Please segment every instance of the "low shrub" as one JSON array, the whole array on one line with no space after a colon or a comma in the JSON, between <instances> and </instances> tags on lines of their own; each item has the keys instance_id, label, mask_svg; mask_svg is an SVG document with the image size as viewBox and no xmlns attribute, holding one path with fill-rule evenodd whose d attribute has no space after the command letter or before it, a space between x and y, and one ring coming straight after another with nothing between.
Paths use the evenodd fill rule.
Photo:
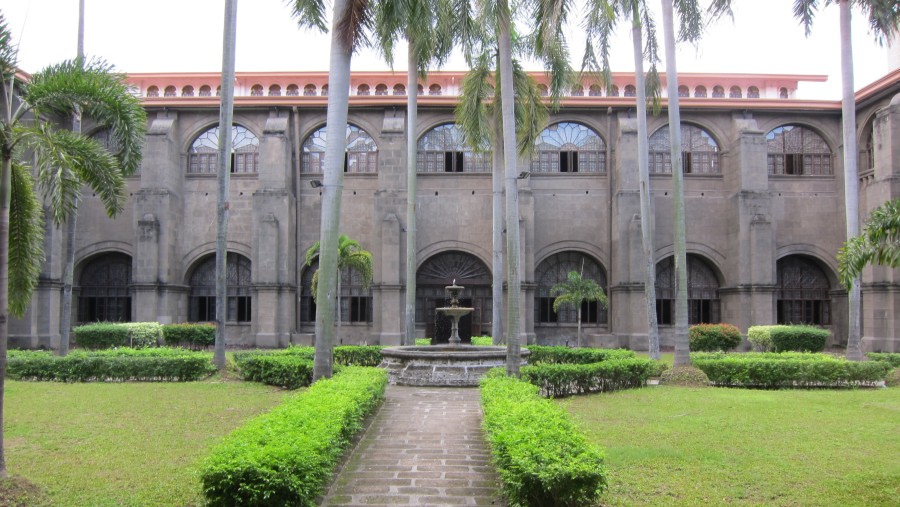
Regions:
<instances>
[{"instance_id":1,"label":"low shrub","mask_svg":"<svg viewBox=\"0 0 900 507\"><path fill-rule=\"evenodd\" d=\"M695 367L701 369L714 384L722 386L737 386L770 388L791 387L836 387L871 384L885 379L891 367L888 363L875 361L859 362L848 361L823 354L809 354L807 358L800 354L791 354L795 357L778 358L766 357L774 354L750 354L731 354L723 357L712 357L692 354L692 362Z\"/></svg>"},{"instance_id":2,"label":"low shrub","mask_svg":"<svg viewBox=\"0 0 900 507\"><path fill-rule=\"evenodd\" d=\"M583 434L564 409L538 396L538 387L500 374L487 374L481 381L481 394L484 417L483 424L505 495L511 505L526 506L554 506L577 507L596 504L607 485L602 453L587 442Z\"/></svg>"},{"instance_id":3,"label":"low shrub","mask_svg":"<svg viewBox=\"0 0 900 507\"><path fill-rule=\"evenodd\" d=\"M674 367L663 372L660 378L660 385L674 385L688 387L708 387L710 383L708 376L701 370L697 368L688 366L681 366L679 367Z\"/></svg>"},{"instance_id":4,"label":"low shrub","mask_svg":"<svg viewBox=\"0 0 900 507\"><path fill-rule=\"evenodd\" d=\"M236 362L243 380L252 381L290 389L309 386L312 380L313 368L313 360L301 355L250 354L242 356L239 361L236 355Z\"/></svg>"},{"instance_id":5,"label":"low shrub","mask_svg":"<svg viewBox=\"0 0 900 507\"><path fill-rule=\"evenodd\" d=\"M216 327L214 324L202 323L180 323L178 324L169 324L162 326L162 332L166 344L170 346L183 346L201 348L212 346L215 342Z\"/></svg>"},{"instance_id":6,"label":"low shrub","mask_svg":"<svg viewBox=\"0 0 900 507\"><path fill-rule=\"evenodd\" d=\"M767 352L772 351L774 347L771 339L770 330L773 328L782 326L769 326L751 326L748 330L748 340L752 345L754 350L760 352Z\"/></svg>"},{"instance_id":7,"label":"low shrub","mask_svg":"<svg viewBox=\"0 0 900 507\"><path fill-rule=\"evenodd\" d=\"M415 341L415 345L418 346L430 346L431 344L431 338L416 338Z\"/></svg>"},{"instance_id":8,"label":"low shrub","mask_svg":"<svg viewBox=\"0 0 900 507\"><path fill-rule=\"evenodd\" d=\"M880 361L889 363L892 367L896 368L900 368L900 353L879 353L871 352L866 354L869 359L875 361Z\"/></svg>"},{"instance_id":9,"label":"low shrub","mask_svg":"<svg viewBox=\"0 0 900 507\"><path fill-rule=\"evenodd\" d=\"M588 364L611 360L636 358L635 353L629 350L621 349L570 348L562 346L544 346L530 345L526 348L532 352L528 359L530 364Z\"/></svg>"},{"instance_id":10,"label":"low shrub","mask_svg":"<svg viewBox=\"0 0 900 507\"><path fill-rule=\"evenodd\" d=\"M162 336L162 327L157 322L125 323L109 323L102 322L73 327L75 341L80 347L88 349L102 349L116 347L154 347L160 344Z\"/></svg>"},{"instance_id":11,"label":"low shrub","mask_svg":"<svg viewBox=\"0 0 900 507\"><path fill-rule=\"evenodd\" d=\"M792 325L790 326L780 326L770 330L771 339L774 351L779 352L789 351L806 352L820 352L824 349L827 342L831 335L830 331L810 326L800 325Z\"/></svg>"},{"instance_id":12,"label":"low shrub","mask_svg":"<svg viewBox=\"0 0 900 507\"><path fill-rule=\"evenodd\" d=\"M735 348L740 344L742 337L740 331L736 326L725 323L718 324L700 324L694 325L689 328L689 346L691 351L712 351L721 350L726 351Z\"/></svg>"},{"instance_id":13,"label":"low shrub","mask_svg":"<svg viewBox=\"0 0 900 507\"><path fill-rule=\"evenodd\" d=\"M229 435L200 465L200 480L208 505L217 506L250 505L276 506L281 505L314 506L352 437L361 429L364 418L376 408L383 398L388 376L383 369L350 367L331 378L318 381L309 389L292 397L272 411L255 418Z\"/></svg>"},{"instance_id":14,"label":"low shrub","mask_svg":"<svg viewBox=\"0 0 900 507\"><path fill-rule=\"evenodd\" d=\"M334 358L335 364L350 366L368 366L375 367L381 364L382 360L381 349L384 347L378 346L339 346L334 348Z\"/></svg>"},{"instance_id":15,"label":"low shrub","mask_svg":"<svg viewBox=\"0 0 900 507\"><path fill-rule=\"evenodd\" d=\"M893 368L888 374L885 378L885 387L896 387L900 386L900 368Z\"/></svg>"},{"instance_id":16,"label":"low shrub","mask_svg":"<svg viewBox=\"0 0 900 507\"><path fill-rule=\"evenodd\" d=\"M9 356L7 367L7 375L12 379L31 381L91 382L96 381L193 381L207 377L216 371L211 362L211 355L176 349L112 349L103 351L75 351L64 357L41 353L24 354L20 353Z\"/></svg>"},{"instance_id":17,"label":"low shrub","mask_svg":"<svg viewBox=\"0 0 900 507\"><path fill-rule=\"evenodd\" d=\"M537 386L543 395L551 397L561 397L592 392L610 391L643 386L649 377L658 370L653 360L633 358L609 360L590 364L560 364L546 363L521 367L521 379Z\"/></svg>"},{"instance_id":18,"label":"low shrub","mask_svg":"<svg viewBox=\"0 0 900 507\"><path fill-rule=\"evenodd\" d=\"M471 342L473 346L493 346L493 340L491 336L471 336Z\"/></svg>"}]
</instances>

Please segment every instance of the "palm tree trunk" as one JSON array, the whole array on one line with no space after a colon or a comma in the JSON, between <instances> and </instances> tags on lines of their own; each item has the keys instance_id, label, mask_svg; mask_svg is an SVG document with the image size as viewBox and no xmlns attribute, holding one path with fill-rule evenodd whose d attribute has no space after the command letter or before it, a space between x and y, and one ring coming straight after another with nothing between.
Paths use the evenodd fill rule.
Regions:
<instances>
[{"instance_id":1,"label":"palm tree trunk","mask_svg":"<svg viewBox=\"0 0 900 507\"><path fill-rule=\"evenodd\" d=\"M216 272L216 334L214 348L214 363L220 371L224 371L226 362L225 353L225 342L227 311L227 250L228 200L231 164L235 61L237 0L226 0L223 41L223 53L221 87L221 99L219 119L217 197Z\"/></svg>"},{"instance_id":2,"label":"palm tree trunk","mask_svg":"<svg viewBox=\"0 0 900 507\"><path fill-rule=\"evenodd\" d=\"M2 155L2 172L0 172L0 479L8 476L5 459L4 433L5 379L7 364L9 301L8 297L9 279L8 267L9 253L9 218L11 191L11 162L12 152L4 145ZM0 82L0 99L6 106L6 87ZM4 119L8 119L9 111L4 111ZM9 120L4 124L9 125Z\"/></svg>"},{"instance_id":3,"label":"palm tree trunk","mask_svg":"<svg viewBox=\"0 0 900 507\"><path fill-rule=\"evenodd\" d=\"M407 115L407 204L406 287L405 332L402 344L407 346L414 345L416 336L415 317L416 292L417 288L416 277L417 266L416 257L416 243L417 239L416 228L417 174L417 91L418 63L415 52L415 44L412 37L408 37Z\"/></svg>"},{"instance_id":4,"label":"palm tree trunk","mask_svg":"<svg viewBox=\"0 0 900 507\"><path fill-rule=\"evenodd\" d=\"M648 323L649 350L659 349L659 340L656 313L655 276L655 264L653 256L653 212L649 184L649 143L647 129L646 83L643 69L642 28L637 4L633 6L632 36L637 94L636 101L638 129L638 158L641 216L642 246L645 268L645 299Z\"/></svg>"},{"instance_id":5,"label":"palm tree trunk","mask_svg":"<svg viewBox=\"0 0 900 507\"><path fill-rule=\"evenodd\" d=\"M326 123L330 131L326 141L324 179L321 214L319 268L320 276L317 290L316 335L313 380L333 375L334 322L335 314L338 237L339 231L343 182L343 164L346 147L346 130L348 111L350 65L352 53L350 42L338 24L349 5L347 0L336 0L333 7L333 19L329 73L329 91Z\"/></svg>"},{"instance_id":6,"label":"palm tree trunk","mask_svg":"<svg viewBox=\"0 0 900 507\"><path fill-rule=\"evenodd\" d=\"M581 347L581 306L579 303L577 311L577 326L576 345L577 349Z\"/></svg>"},{"instance_id":7,"label":"palm tree trunk","mask_svg":"<svg viewBox=\"0 0 900 507\"><path fill-rule=\"evenodd\" d=\"M688 323L685 206L681 146L680 109L678 93L678 81L675 48L673 0L662 0L664 39L666 62L666 70L671 158L674 229L674 256L676 276L675 323L675 351L674 366L690 366L690 359L688 335ZM651 358L659 360L658 340L655 349L650 350Z\"/></svg>"},{"instance_id":8,"label":"palm tree trunk","mask_svg":"<svg viewBox=\"0 0 900 507\"><path fill-rule=\"evenodd\" d=\"M335 344L342 344L342 290L341 285L342 279L341 274L340 259L338 259L338 270L336 274L336 329Z\"/></svg>"},{"instance_id":9,"label":"palm tree trunk","mask_svg":"<svg viewBox=\"0 0 900 507\"><path fill-rule=\"evenodd\" d=\"M502 321L503 305L503 189L503 153L502 144L496 143L492 152L492 300L492 343L499 346L506 342L503 333ZM501 121L494 121L494 130L500 130ZM502 132L496 132L495 139L502 139Z\"/></svg>"},{"instance_id":10,"label":"palm tree trunk","mask_svg":"<svg viewBox=\"0 0 900 507\"><path fill-rule=\"evenodd\" d=\"M840 17L842 95L843 141L843 157L847 238L853 238L859 234L859 217L856 127L856 118L851 33L851 2L847 0L839 0ZM860 278L856 277L848 295L849 323L846 357L851 360L863 360L861 345L860 312L861 306Z\"/></svg>"}]
</instances>

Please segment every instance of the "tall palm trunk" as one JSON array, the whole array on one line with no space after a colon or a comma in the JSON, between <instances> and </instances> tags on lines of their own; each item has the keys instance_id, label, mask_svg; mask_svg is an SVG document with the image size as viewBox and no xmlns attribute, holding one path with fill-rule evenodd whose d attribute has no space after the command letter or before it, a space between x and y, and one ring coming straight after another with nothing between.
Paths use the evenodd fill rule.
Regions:
<instances>
[{"instance_id":1,"label":"tall palm trunk","mask_svg":"<svg viewBox=\"0 0 900 507\"><path fill-rule=\"evenodd\" d=\"M656 312L655 277L655 265L653 255L653 209L649 186L649 145L647 119L646 85L643 67L642 26L637 2L633 5L632 36L635 70L636 89L637 94L636 102L638 129L638 151L639 189L641 213L641 222L643 259L645 266L645 292L648 327L649 348L659 350L659 339Z\"/></svg>"},{"instance_id":2,"label":"tall palm trunk","mask_svg":"<svg viewBox=\"0 0 900 507\"><path fill-rule=\"evenodd\" d=\"M492 289L492 343L497 346L506 343L503 333L502 321L503 304L503 204L504 151L502 144L498 143L493 147L492 156ZM496 132L501 129L501 123L496 116L492 126L495 130L494 139L502 139L502 132Z\"/></svg>"},{"instance_id":3,"label":"tall palm trunk","mask_svg":"<svg viewBox=\"0 0 900 507\"><path fill-rule=\"evenodd\" d=\"M676 275L675 321L675 351L674 366L690 366L688 331L688 323L685 204L684 199L683 180L681 127L677 69L675 51L673 0L662 0L662 5L666 67L670 148L672 175L673 210L674 224L674 256ZM658 340L654 351L651 347L650 355L654 359L659 359Z\"/></svg>"},{"instance_id":4,"label":"tall palm trunk","mask_svg":"<svg viewBox=\"0 0 900 507\"><path fill-rule=\"evenodd\" d=\"M79 199L76 195L72 212L67 222L66 237L66 261L63 276L63 287L60 322L60 345L59 352L60 356L66 356L69 350L72 307L72 295L74 278L75 242ZM79 0L79 13L76 56L79 61L83 63L84 55L84 29L85 7L84 0ZM82 117L80 108L76 107L73 117L72 131L77 134L82 133Z\"/></svg>"},{"instance_id":5,"label":"tall palm trunk","mask_svg":"<svg viewBox=\"0 0 900 507\"><path fill-rule=\"evenodd\" d=\"M347 125L350 69L352 46L344 28L338 25L348 7L348 0L336 0L333 7L333 18L329 73L329 91L326 123L330 131L326 141L323 195L321 212L319 269L320 275L317 288L316 335L313 380L323 377L331 377L333 370L334 323L335 314L338 237L343 183L343 165L346 140L345 130Z\"/></svg>"},{"instance_id":6,"label":"tall palm trunk","mask_svg":"<svg viewBox=\"0 0 900 507\"><path fill-rule=\"evenodd\" d=\"M217 324L214 351L214 363L219 370L223 371L226 363L225 352L225 343L227 312L227 254L228 198L230 178L232 143L232 127L234 94L237 0L226 0L223 40L223 51L221 89L221 99L219 121L217 195L216 275L216 320Z\"/></svg>"},{"instance_id":7,"label":"tall palm trunk","mask_svg":"<svg viewBox=\"0 0 900 507\"><path fill-rule=\"evenodd\" d=\"M407 226L406 269L406 293L405 332L402 345L414 345L416 336L415 315L416 292L417 288L416 277L417 268L416 257L416 245L417 237L416 230L417 174L417 104L418 62L415 51L415 43L412 37L408 37L407 113Z\"/></svg>"},{"instance_id":8,"label":"tall palm trunk","mask_svg":"<svg viewBox=\"0 0 900 507\"><path fill-rule=\"evenodd\" d=\"M3 145L2 150L2 172L0 172L0 479L8 476L5 459L4 433L5 379L7 364L9 301L8 295L9 281L8 263L9 257L9 228L11 189L12 151ZM6 107L7 91L5 85L0 82L0 99L3 103L3 115L7 120L5 124L9 125L9 111Z\"/></svg>"},{"instance_id":9,"label":"tall palm trunk","mask_svg":"<svg viewBox=\"0 0 900 507\"><path fill-rule=\"evenodd\" d=\"M847 238L853 238L859 234L859 217L856 127L856 118L851 33L851 2L847 0L839 0L841 49L842 97L843 139L843 157ZM846 355L849 360L862 360L860 319L861 297L859 276L854 281L848 295L849 317L848 341Z\"/></svg>"}]
</instances>

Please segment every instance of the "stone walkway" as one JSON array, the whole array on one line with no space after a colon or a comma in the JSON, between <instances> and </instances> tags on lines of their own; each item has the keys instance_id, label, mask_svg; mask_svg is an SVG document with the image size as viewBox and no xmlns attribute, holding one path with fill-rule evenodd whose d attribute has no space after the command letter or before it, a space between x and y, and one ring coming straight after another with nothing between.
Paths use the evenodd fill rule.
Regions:
<instances>
[{"instance_id":1,"label":"stone walkway","mask_svg":"<svg viewBox=\"0 0 900 507\"><path fill-rule=\"evenodd\" d=\"M490 453L482 435L479 389L475 388L447 388L405 387L392 385L387 388L385 401L323 500L322 506L380 505L475 506L503 505L496 474L490 463Z\"/></svg>"}]
</instances>

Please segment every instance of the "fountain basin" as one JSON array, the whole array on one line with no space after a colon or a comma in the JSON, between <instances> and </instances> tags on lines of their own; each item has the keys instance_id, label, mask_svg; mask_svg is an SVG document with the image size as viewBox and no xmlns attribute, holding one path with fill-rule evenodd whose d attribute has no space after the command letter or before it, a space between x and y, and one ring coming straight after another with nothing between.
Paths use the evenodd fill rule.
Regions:
<instances>
[{"instance_id":1,"label":"fountain basin","mask_svg":"<svg viewBox=\"0 0 900 507\"><path fill-rule=\"evenodd\" d=\"M463 345L452 346L442 345L427 346L389 347L382 350L383 361L380 366L387 369L390 383L398 385L444 387L477 386L480 378L489 370L496 367L505 367L507 347L494 346L490 347ZM520 352L522 365L527 364L527 357L531 352L524 348Z\"/></svg>"}]
</instances>

